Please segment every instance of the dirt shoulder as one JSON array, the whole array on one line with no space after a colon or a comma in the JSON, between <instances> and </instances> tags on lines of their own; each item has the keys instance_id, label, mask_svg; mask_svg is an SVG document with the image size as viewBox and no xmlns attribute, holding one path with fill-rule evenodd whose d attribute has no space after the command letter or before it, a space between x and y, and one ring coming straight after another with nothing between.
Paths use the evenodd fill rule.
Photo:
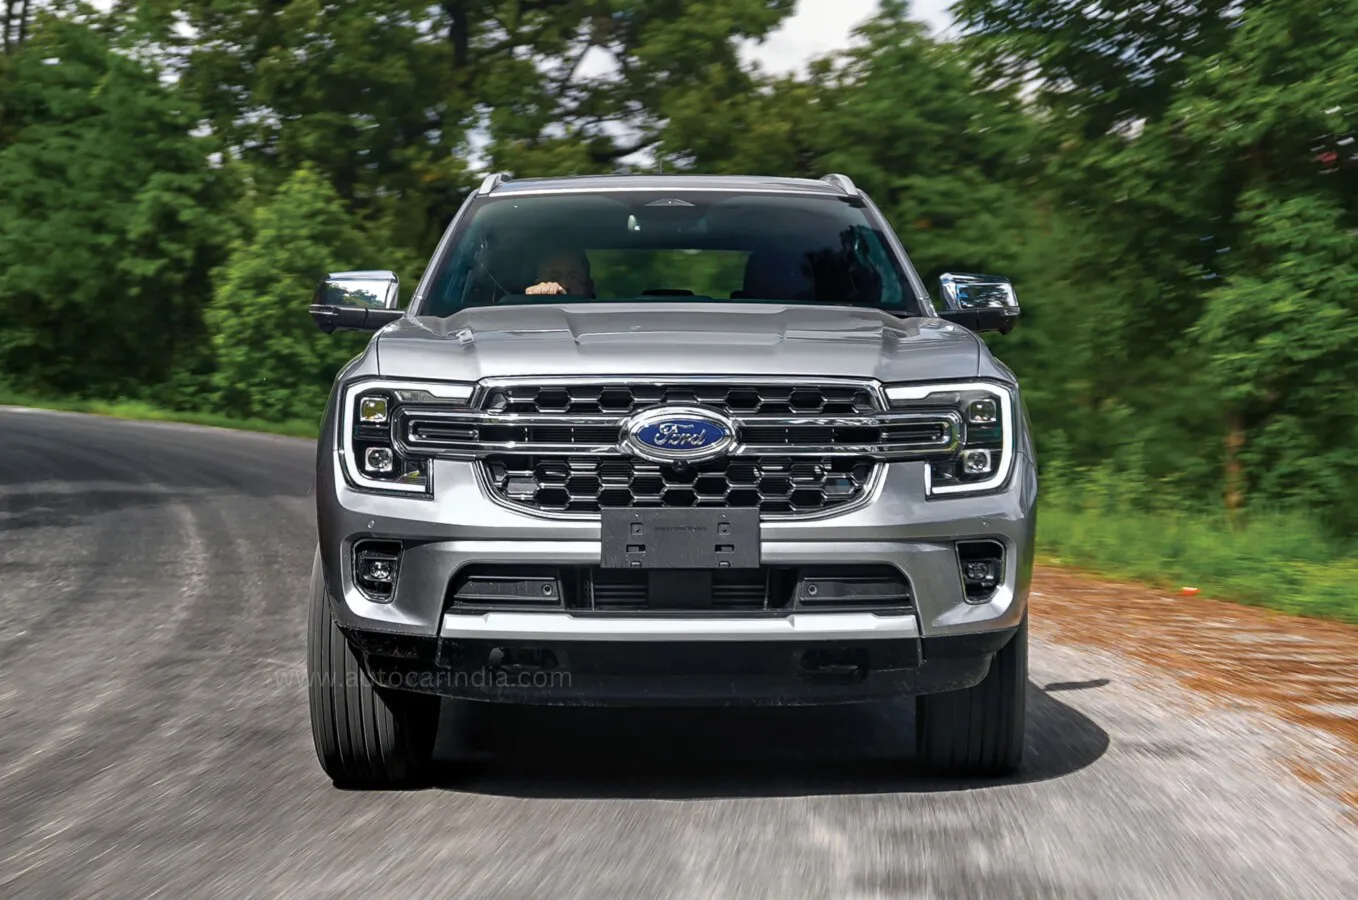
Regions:
<instances>
[{"instance_id":1,"label":"dirt shoulder","mask_svg":"<svg viewBox=\"0 0 1358 900\"><path fill-rule=\"evenodd\" d=\"M1302 618L1253 607L1169 593L1140 585L1109 581L1075 571L1039 566L1034 573L1032 608L1034 633L1068 644L1091 646L1124 654L1169 675L1213 701L1248 705L1322 732L1336 740L1354 766L1335 765L1332 754L1288 761L1300 777L1331 789L1358 810L1358 627L1320 620Z\"/></svg>"}]
</instances>

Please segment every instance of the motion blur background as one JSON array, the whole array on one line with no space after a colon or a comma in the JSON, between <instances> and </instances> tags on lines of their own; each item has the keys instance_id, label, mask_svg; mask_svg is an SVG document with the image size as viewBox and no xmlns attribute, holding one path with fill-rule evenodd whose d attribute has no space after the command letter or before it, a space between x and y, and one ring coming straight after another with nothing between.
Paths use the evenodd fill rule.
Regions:
<instances>
[{"instance_id":1,"label":"motion blur background","mask_svg":"<svg viewBox=\"0 0 1358 900\"><path fill-rule=\"evenodd\" d=\"M323 336L305 312L314 281L327 269L396 268L407 296L450 216L487 170L529 176L628 170L813 176L843 171L878 200L930 284L943 271L995 272L1015 280L1025 318L993 348L1023 379L1042 459L1041 548L1048 558L1296 611L1358 621L1358 403L1358 143L1358 0L962 0L957 4L853 0L199 0L88 3L4 0L0 88L0 400L313 433L331 376L367 336Z\"/></svg>"}]
</instances>

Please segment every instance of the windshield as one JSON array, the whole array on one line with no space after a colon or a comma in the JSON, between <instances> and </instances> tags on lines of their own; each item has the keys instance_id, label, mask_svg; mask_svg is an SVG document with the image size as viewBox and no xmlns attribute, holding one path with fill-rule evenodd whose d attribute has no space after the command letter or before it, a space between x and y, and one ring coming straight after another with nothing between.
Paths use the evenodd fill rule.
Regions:
<instances>
[{"instance_id":1,"label":"windshield","mask_svg":"<svg viewBox=\"0 0 1358 900\"><path fill-rule=\"evenodd\" d=\"M901 264L890 251L886 236L860 201L834 196L660 190L506 195L475 200L457 226L415 314L443 317L469 307L507 304L639 301L754 302L870 306L917 316L920 308Z\"/></svg>"}]
</instances>

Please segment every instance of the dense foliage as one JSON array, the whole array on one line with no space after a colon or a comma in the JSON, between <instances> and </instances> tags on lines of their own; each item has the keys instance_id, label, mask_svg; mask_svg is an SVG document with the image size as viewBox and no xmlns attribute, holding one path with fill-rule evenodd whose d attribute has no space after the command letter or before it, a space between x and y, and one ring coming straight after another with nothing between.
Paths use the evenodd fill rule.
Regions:
<instances>
[{"instance_id":1,"label":"dense foliage","mask_svg":"<svg viewBox=\"0 0 1358 900\"><path fill-rule=\"evenodd\" d=\"M363 0L341 3L306 0L121 0L102 12L75 0L6 4L0 62L0 382L12 392L134 402L268 419L313 418L331 374L356 345L320 335L304 313L310 284L324 268L394 267L409 286L459 201L487 168L532 175L647 169L811 175L845 171L870 191L892 220L927 279L950 269L1007 273L1017 282L1026 318L994 347L1024 379L1045 469L1064 486L1116 483L1117 503L1231 510L1292 506L1340 536L1358 533L1358 406L1351 401L1358 374L1358 156L1358 0L960 0L954 9L965 37L940 44L909 19L906 3L887 0L856 44L796 77L773 78L741 61L740 42L764 36L792 11L793 0Z\"/></svg>"}]
</instances>

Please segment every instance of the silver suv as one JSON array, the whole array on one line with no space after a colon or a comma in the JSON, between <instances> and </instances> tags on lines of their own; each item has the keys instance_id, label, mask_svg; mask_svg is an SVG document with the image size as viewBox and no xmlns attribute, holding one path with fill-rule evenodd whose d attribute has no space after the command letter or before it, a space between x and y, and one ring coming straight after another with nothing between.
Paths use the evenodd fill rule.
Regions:
<instances>
[{"instance_id":1,"label":"silver suv","mask_svg":"<svg viewBox=\"0 0 1358 900\"><path fill-rule=\"evenodd\" d=\"M1011 284L1000 277L944 274L936 308L898 239L872 201L841 174L818 180L743 177L621 176L518 180L490 175L453 219L404 311L392 272L335 272L319 285L311 313L323 330L375 330L365 350L338 373L325 414L317 456L318 547L311 580L309 650L311 720L320 764L337 784L380 786L408 782L427 770L439 718L467 708L440 698L525 704L815 705L916 696L917 760L954 774L995 775L1011 771L1022 759L1027 659L1027 596L1032 563L1037 475L1029 428L1016 380L975 332L1011 330L1019 310Z\"/></svg>"}]
</instances>

